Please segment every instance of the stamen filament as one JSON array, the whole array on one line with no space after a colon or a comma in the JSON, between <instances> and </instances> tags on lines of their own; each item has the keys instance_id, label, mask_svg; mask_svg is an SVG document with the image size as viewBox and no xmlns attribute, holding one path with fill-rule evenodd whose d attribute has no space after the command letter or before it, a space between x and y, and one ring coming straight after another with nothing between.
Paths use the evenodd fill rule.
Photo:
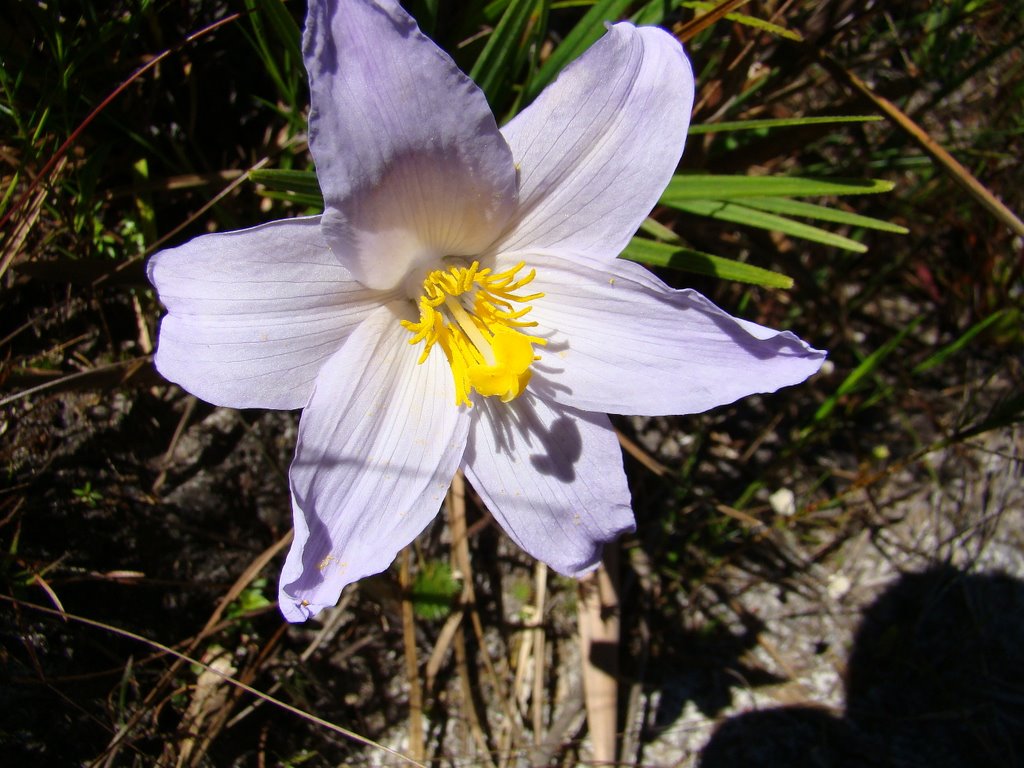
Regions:
<instances>
[{"instance_id":1,"label":"stamen filament","mask_svg":"<svg viewBox=\"0 0 1024 768\"><path fill-rule=\"evenodd\" d=\"M435 343L440 345L450 365L455 386L457 404L472 406L471 395L496 396L506 403L523 393L531 378L530 365L539 358L532 353L534 345L544 345L547 341L521 332L526 328L535 327L538 323L521 319L531 311L531 306L515 306L543 298L543 292L523 296L515 294L535 278L535 269L520 277L524 262L497 274L473 261L468 267L453 266L445 270L435 270L425 277L419 303L420 317L418 321L401 321L403 326L412 333L409 344L425 344L418 363L424 363Z\"/></svg>"},{"instance_id":2,"label":"stamen filament","mask_svg":"<svg viewBox=\"0 0 1024 768\"><path fill-rule=\"evenodd\" d=\"M476 348L483 356L488 365L495 365L495 358L489 342L477 327L469 314L453 296L449 295L445 300L445 305L451 313L459 326Z\"/></svg>"}]
</instances>

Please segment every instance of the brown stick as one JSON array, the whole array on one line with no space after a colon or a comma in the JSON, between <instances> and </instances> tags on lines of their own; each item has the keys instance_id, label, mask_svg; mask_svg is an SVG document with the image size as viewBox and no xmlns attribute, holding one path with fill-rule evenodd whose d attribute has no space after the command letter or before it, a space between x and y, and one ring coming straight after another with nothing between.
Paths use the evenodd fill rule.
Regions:
<instances>
[{"instance_id":1,"label":"brown stick","mask_svg":"<svg viewBox=\"0 0 1024 768\"><path fill-rule=\"evenodd\" d=\"M424 749L422 719L423 710L422 691L419 678L415 630L414 607L411 598L411 545L402 550L400 572L400 583L402 591L402 612L404 651L407 678L409 685L409 750L413 759L421 763L424 758Z\"/></svg>"},{"instance_id":2,"label":"brown stick","mask_svg":"<svg viewBox=\"0 0 1024 768\"><path fill-rule=\"evenodd\" d=\"M1018 236L1024 236L1024 222L943 147L894 103L876 93L861 79L827 55L819 54L820 61L835 77L867 98L894 123L905 132L959 185Z\"/></svg>"},{"instance_id":3,"label":"brown stick","mask_svg":"<svg viewBox=\"0 0 1024 768\"><path fill-rule=\"evenodd\" d=\"M616 763L618 660L620 632L620 611L618 589L617 553L613 544L605 551L605 559L596 572L579 582L579 626L584 697L594 763L609 765Z\"/></svg>"}]
</instances>

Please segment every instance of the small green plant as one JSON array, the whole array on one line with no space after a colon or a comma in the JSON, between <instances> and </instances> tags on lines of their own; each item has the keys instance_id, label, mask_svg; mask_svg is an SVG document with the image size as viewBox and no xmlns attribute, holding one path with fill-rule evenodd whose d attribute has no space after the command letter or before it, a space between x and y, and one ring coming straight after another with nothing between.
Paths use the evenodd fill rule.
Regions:
<instances>
[{"instance_id":1,"label":"small green plant","mask_svg":"<svg viewBox=\"0 0 1024 768\"><path fill-rule=\"evenodd\" d=\"M450 613L452 600L461 590L461 585L454 577L450 565L444 560L432 560L425 563L418 573L412 587L412 601L416 615L422 619L435 620L444 618Z\"/></svg>"},{"instance_id":2,"label":"small green plant","mask_svg":"<svg viewBox=\"0 0 1024 768\"><path fill-rule=\"evenodd\" d=\"M303 749L291 756L284 759L283 764L286 768L290 768L293 766L305 765L309 760L319 756L317 752Z\"/></svg>"},{"instance_id":3,"label":"small green plant","mask_svg":"<svg viewBox=\"0 0 1024 768\"><path fill-rule=\"evenodd\" d=\"M92 487L91 481L86 481L81 487L72 489L72 494L80 501L91 508L96 508L98 504L103 498L102 494Z\"/></svg>"},{"instance_id":4,"label":"small green plant","mask_svg":"<svg viewBox=\"0 0 1024 768\"><path fill-rule=\"evenodd\" d=\"M230 619L235 619L272 604L265 596L264 591L268 583L266 578L258 578L253 581L226 610L225 616Z\"/></svg>"}]
</instances>

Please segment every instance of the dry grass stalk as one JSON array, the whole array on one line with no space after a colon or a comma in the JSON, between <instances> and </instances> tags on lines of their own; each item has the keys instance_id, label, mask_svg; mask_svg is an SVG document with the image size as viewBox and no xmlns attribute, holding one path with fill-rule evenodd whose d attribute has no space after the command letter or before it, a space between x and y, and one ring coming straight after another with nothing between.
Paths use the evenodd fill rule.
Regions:
<instances>
[{"instance_id":1,"label":"dry grass stalk","mask_svg":"<svg viewBox=\"0 0 1024 768\"><path fill-rule=\"evenodd\" d=\"M184 768L197 764L201 758L209 741L208 732L210 719L217 721L215 715L228 705L230 690L227 680L237 672L231 654L222 647L214 645L207 650L202 660L207 666L200 673L193 688L190 702L181 723L182 737L176 744L170 742L165 745L165 759L174 759L175 746L177 753L174 763L177 768Z\"/></svg>"},{"instance_id":2,"label":"dry grass stalk","mask_svg":"<svg viewBox=\"0 0 1024 768\"><path fill-rule=\"evenodd\" d=\"M465 481L461 472L457 472L453 479L447 501L447 508L452 539L452 567L454 572L461 575L463 587L460 599L462 610L474 611L475 597L467 535L465 511ZM485 712L483 716L477 711L477 700L471 688L463 622L459 622L455 631L453 641L463 701L463 709L469 722L469 726L477 745L489 768L497 768L491 757L490 741L484 729L487 724ZM490 664L484 652L485 661Z\"/></svg>"},{"instance_id":3,"label":"dry grass stalk","mask_svg":"<svg viewBox=\"0 0 1024 768\"><path fill-rule=\"evenodd\" d=\"M414 608L411 598L412 581L410 572L411 560L411 546L402 550L400 572L400 582L402 593L403 644L409 690L409 749L413 759L422 762L424 758L423 725L423 700L419 677L416 641Z\"/></svg>"},{"instance_id":4,"label":"dry grass stalk","mask_svg":"<svg viewBox=\"0 0 1024 768\"><path fill-rule=\"evenodd\" d=\"M867 98L894 123L914 140L949 176L956 183L978 201L981 205L1019 237L1024 236L1024 222L949 152L893 102L876 93L859 77L827 55L820 55L820 59L835 77Z\"/></svg>"},{"instance_id":5,"label":"dry grass stalk","mask_svg":"<svg viewBox=\"0 0 1024 768\"><path fill-rule=\"evenodd\" d=\"M580 581L578 608L582 674L585 705L594 763L611 765L616 762L618 661L620 630L620 609L618 593L618 572L615 552L609 546L604 562L595 573Z\"/></svg>"},{"instance_id":6,"label":"dry grass stalk","mask_svg":"<svg viewBox=\"0 0 1024 768\"><path fill-rule=\"evenodd\" d=\"M540 746L544 730L544 718L545 650L544 613L546 597L547 575L547 565L538 561L535 573L535 627L532 631L533 637L533 650L534 668L531 710L535 744Z\"/></svg>"}]
</instances>

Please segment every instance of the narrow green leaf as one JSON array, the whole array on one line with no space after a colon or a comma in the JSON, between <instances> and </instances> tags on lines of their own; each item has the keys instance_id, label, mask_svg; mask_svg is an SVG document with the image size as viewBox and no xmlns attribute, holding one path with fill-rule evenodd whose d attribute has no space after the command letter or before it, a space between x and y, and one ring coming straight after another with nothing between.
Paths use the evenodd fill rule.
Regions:
<instances>
[{"instance_id":1,"label":"narrow green leaf","mask_svg":"<svg viewBox=\"0 0 1024 768\"><path fill-rule=\"evenodd\" d=\"M826 206L783 198L743 198L743 204L749 207L780 214L831 222L907 235L909 230L905 227L882 220Z\"/></svg>"},{"instance_id":2,"label":"narrow green leaf","mask_svg":"<svg viewBox=\"0 0 1024 768\"><path fill-rule=\"evenodd\" d=\"M1012 394L1003 399L998 401L990 412L983 420L956 432L953 438L948 441L951 445L954 441L959 442L995 429L999 429L1024 422L1024 394Z\"/></svg>"},{"instance_id":3,"label":"narrow green leaf","mask_svg":"<svg viewBox=\"0 0 1024 768\"><path fill-rule=\"evenodd\" d=\"M139 222L145 243L155 242L157 238L156 215L151 196L148 192L139 192L134 197L137 211L139 215ZM147 158L143 157L134 163L132 167L133 181L145 183L150 178Z\"/></svg>"},{"instance_id":4,"label":"narrow green leaf","mask_svg":"<svg viewBox=\"0 0 1024 768\"><path fill-rule=\"evenodd\" d=\"M814 415L813 420L817 424L829 417L841 398L855 390L863 380L874 373L885 359L899 346L909 333L915 329L923 318L917 317L896 335L868 356L847 376L837 389L818 409Z\"/></svg>"},{"instance_id":5,"label":"narrow green leaf","mask_svg":"<svg viewBox=\"0 0 1024 768\"><path fill-rule=\"evenodd\" d=\"M552 5L551 0L537 0L535 10L530 19L526 37L519 53L519 58L515 63L516 71L521 71L525 62L525 73L511 84L514 96L507 110L502 115L498 123L502 126L520 112L530 84L539 71L541 53L548 28L548 19Z\"/></svg>"},{"instance_id":6,"label":"narrow green leaf","mask_svg":"<svg viewBox=\"0 0 1024 768\"><path fill-rule=\"evenodd\" d=\"M923 373L946 362L950 358L962 350L977 336L992 325L1010 314L1016 314L1016 310L1008 309L1002 309L994 312L982 320L974 324L957 339L936 352L913 368L910 374L915 375Z\"/></svg>"},{"instance_id":7,"label":"narrow green leaf","mask_svg":"<svg viewBox=\"0 0 1024 768\"><path fill-rule=\"evenodd\" d=\"M304 100L303 89L306 80L301 51L301 32L281 0L245 0L252 34L245 33L260 56L264 69L273 82L278 92L278 97L286 108L280 113L290 120L295 130L299 130L299 123L304 123L301 113Z\"/></svg>"},{"instance_id":8,"label":"narrow green leaf","mask_svg":"<svg viewBox=\"0 0 1024 768\"><path fill-rule=\"evenodd\" d=\"M248 13L248 20L252 29L252 35L246 35L259 55L264 69L273 81L280 95L286 90L286 84L276 58L271 51L265 26L265 20L258 7L257 0L245 0L245 6Z\"/></svg>"},{"instance_id":9,"label":"narrow green leaf","mask_svg":"<svg viewBox=\"0 0 1024 768\"><path fill-rule=\"evenodd\" d=\"M800 42L804 41L802 36L796 32L756 17L738 13L729 13L724 16L728 20L767 32L771 34ZM705 13L713 9L718 3L699 0L693 0L683 3L685 7L694 9Z\"/></svg>"},{"instance_id":10,"label":"narrow green leaf","mask_svg":"<svg viewBox=\"0 0 1024 768\"><path fill-rule=\"evenodd\" d=\"M656 26L662 24L666 16L682 4L682 0L651 0L632 16L630 20L635 26Z\"/></svg>"},{"instance_id":11,"label":"narrow green leaf","mask_svg":"<svg viewBox=\"0 0 1024 768\"><path fill-rule=\"evenodd\" d=\"M863 244L848 238L817 227L735 203L716 200L685 200L669 204L680 211L757 228L781 232L790 236L837 247L856 252L864 252L868 249Z\"/></svg>"},{"instance_id":12,"label":"narrow green leaf","mask_svg":"<svg viewBox=\"0 0 1024 768\"><path fill-rule=\"evenodd\" d=\"M762 119L691 125L688 132L692 135L705 134L750 130L759 130L780 127L791 127L813 125L876 122L883 120L883 116L875 115L863 115L861 116L826 116L783 118Z\"/></svg>"},{"instance_id":13,"label":"narrow green leaf","mask_svg":"<svg viewBox=\"0 0 1024 768\"><path fill-rule=\"evenodd\" d=\"M512 0L490 36L483 50L477 59L469 75L484 92L491 104L498 103L501 89L509 76L513 64L519 56L530 20L538 0Z\"/></svg>"},{"instance_id":14,"label":"narrow green leaf","mask_svg":"<svg viewBox=\"0 0 1024 768\"><path fill-rule=\"evenodd\" d=\"M489 24L493 25L495 21L503 14L513 0L492 0L484 6L482 13L482 19ZM469 18L475 18L473 15Z\"/></svg>"},{"instance_id":15,"label":"narrow green leaf","mask_svg":"<svg viewBox=\"0 0 1024 768\"><path fill-rule=\"evenodd\" d=\"M306 171L271 169L261 169L249 172L249 178L252 182L263 185L268 191L264 195L275 199L287 199L296 201L309 206L323 208L323 200L321 191L314 171Z\"/></svg>"},{"instance_id":16,"label":"narrow green leaf","mask_svg":"<svg viewBox=\"0 0 1024 768\"><path fill-rule=\"evenodd\" d=\"M584 52L588 47L604 33L606 21L618 19L625 11L630 4L630 0L598 0L552 53L524 89L525 95L525 103L532 101L558 74L564 66Z\"/></svg>"},{"instance_id":17,"label":"narrow green leaf","mask_svg":"<svg viewBox=\"0 0 1024 768\"><path fill-rule=\"evenodd\" d=\"M258 5L261 10L267 17L279 40L285 47L292 64L297 67L301 67L302 58L301 31L290 13L281 0L259 0Z\"/></svg>"},{"instance_id":18,"label":"narrow green leaf","mask_svg":"<svg viewBox=\"0 0 1024 768\"><path fill-rule=\"evenodd\" d=\"M323 211L323 205L322 196L310 194L262 189L256 191L260 196L273 200L285 201L309 210L311 213Z\"/></svg>"},{"instance_id":19,"label":"narrow green leaf","mask_svg":"<svg viewBox=\"0 0 1024 768\"><path fill-rule=\"evenodd\" d=\"M895 185L891 182L882 180L785 176L759 176L692 174L682 174L673 177L661 198L663 204L671 206L679 202L689 200L705 200L711 195L720 200L749 197L817 196L867 194L875 194L891 191Z\"/></svg>"},{"instance_id":20,"label":"narrow green leaf","mask_svg":"<svg viewBox=\"0 0 1024 768\"><path fill-rule=\"evenodd\" d=\"M408 0L403 4L407 11L416 19L421 30L427 35L431 37L436 33L437 21L439 10L439 4L438 0Z\"/></svg>"},{"instance_id":21,"label":"narrow green leaf","mask_svg":"<svg viewBox=\"0 0 1024 768\"><path fill-rule=\"evenodd\" d=\"M654 266L674 268L698 274L770 287L788 289L792 287L794 280L782 274L740 262L716 256L680 246L676 244L662 243L642 238L634 237L621 254L622 258Z\"/></svg>"},{"instance_id":22,"label":"narrow green leaf","mask_svg":"<svg viewBox=\"0 0 1024 768\"><path fill-rule=\"evenodd\" d=\"M674 244L681 244L682 241L674 231L649 216L641 223L640 230L654 238Z\"/></svg>"}]
</instances>

